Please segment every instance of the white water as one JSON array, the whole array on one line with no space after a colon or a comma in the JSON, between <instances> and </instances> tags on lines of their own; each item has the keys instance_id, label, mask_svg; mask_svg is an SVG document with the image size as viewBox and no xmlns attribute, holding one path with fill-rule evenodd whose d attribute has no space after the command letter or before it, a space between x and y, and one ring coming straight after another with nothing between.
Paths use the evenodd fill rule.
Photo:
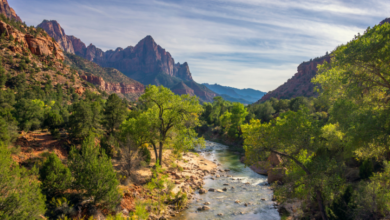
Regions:
<instances>
[{"instance_id":1,"label":"white water","mask_svg":"<svg viewBox=\"0 0 390 220\"><path fill-rule=\"evenodd\" d=\"M272 199L273 193L267 184L267 177L256 173L240 162L238 156L228 151L228 146L208 141L206 143L206 149L198 149L199 153L207 159L212 161L217 160L217 163L221 164L217 169L230 169L230 171L220 173L221 177L214 180L209 179L214 176L206 176L204 188L208 190L209 188L220 189L227 188L227 191L222 193L214 192L209 192L201 195L196 192L194 199L190 203L189 208L173 219L180 220L200 219L203 220L219 219L250 220L254 219L269 220L280 220L279 214L275 208ZM210 202L209 206L212 210L204 211L197 211L197 208L203 206L205 202ZM236 200L241 200L239 204L235 203ZM252 203L246 207L244 203ZM217 216L220 212L224 216ZM227 187L222 184L229 184Z\"/></svg>"}]
</instances>

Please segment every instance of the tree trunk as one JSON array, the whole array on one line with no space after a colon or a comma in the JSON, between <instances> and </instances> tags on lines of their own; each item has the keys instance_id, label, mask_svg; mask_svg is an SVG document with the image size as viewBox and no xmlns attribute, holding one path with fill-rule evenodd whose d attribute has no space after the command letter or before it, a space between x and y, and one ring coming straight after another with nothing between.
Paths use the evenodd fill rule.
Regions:
<instances>
[{"instance_id":1,"label":"tree trunk","mask_svg":"<svg viewBox=\"0 0 390 220\"><path fill-rule=\"evenodd\" d=\"M321 214L323 220L328 220L328 219L325 209L323 202L323 200L321 192L317 187L316 192L317 196L317 200Z\"/></svg>"},{"instance_id":2,"label":"tree trunk","mask_svg":"<svg viewBox=\"0 0 390 220\"><path fill-rule=\"evenodd\" d=\"M158 160L158 154L157 149L154 143L153 145L152 143L155 154L156 164Z\"/></svg>"},{"instance_id":3,"label":"tree trunk","mask_svg":"<svg viewBox=\"0 0 390 220\"><path fill-rule=\"evenodd\" d=\"M160 146L159 151L159 165L162 166L162 154L163 144L161 141L159 145L160 145L159 148Z\"/></svg>"}]
</instances>

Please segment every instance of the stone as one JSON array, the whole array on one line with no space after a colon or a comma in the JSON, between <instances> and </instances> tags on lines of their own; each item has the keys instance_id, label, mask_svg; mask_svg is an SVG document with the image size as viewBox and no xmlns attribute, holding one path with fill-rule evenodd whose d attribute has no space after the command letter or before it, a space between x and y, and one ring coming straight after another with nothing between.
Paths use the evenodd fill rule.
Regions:
<instances>
[{"instance_id":1,"label":"stone","mask_svg":"<svg viewBox=\"0 0 390 220\"><path fill-rule=\"evenodd\" d=\"M216 175L216 178L219 178L220 176L221 175Z\"/></svg>"},{"instance_id":2,"label":"stone","mask_svg":"<svg viewBox=\"0 0 390 220\"><path fill-rule=\"evenodd\" d=\"M202 188L202 189L199 190L199 194L205 194L207 191L206 190Z\"/></svg>"},{"instance_id":3,"label":"stone","mask_svg":"<svg viewBox=\"0 0 390 220\"><path fill-rule=\"evenodd\" d=\"M204 205L210 205L210 202L205 202Z\"/></svg>"},{"instance_id":4,"label":"stone","mask_svg":"<svg viewBox=\"0 0 390 220\"><path fill-rule=\"evenodd\" d=\"M125 83L111 83L107 82L101 77L96 76L92 75L82 75L81 78L88 82L92 83L98 87L103 91L105 91L109 93L114 92L114 93L131 94L143 94L145 89L144 85L140 83L135 81L131 84ZM111 70L114 72L120 72L116 70L115 70ZM173 175L177 175L175 174L173 173Z\"/></svg>"},{"instance_id":5,"label":"stone","mask_svg":"<svg viewBox=\"0 0 390 220\"><path fill-rule=\"evenodd\" d=\"M214 190L216 189L211 188L207 191L212 192L216 191Z\"/></svg>"},{"instance_id":6,"label":"stone","mask_svg":"<svg viewBox=\"0 0 390 220\"><path fill-rule=\"evenodd\" d=\"M227 191L227 188L224 188L221 190L226 191Z\"/></svg>"},{"instance_id":7,"label":"stone","mask_svg":"<svg viewBox=\"0 0 390 220\"><path fill-rule=\"evenodd\" d=\"M241 201L239 200L235 200L235 203L239 204Z\"/></svg>"},{"instance_id":8,"label":"stone","mask_svg":"<svg viewBox=\"0 0 390 220\"><path fill-rule=\"evenodd\" d=\"M223 216L223 213L219 213L216 215L220 216Z\"/></svg>"},{"instance_id":9,"label":"stone","mask_svg":"<svg viewBox=\"0 0 390 220\"><path fill-rule=\"evenodd\" d=\"M255 164L250 166L251 169L255 172L262 175L268 175L268 170L272 168L272 166L269 161L260 161L256 163Z\"/></svg>"},{"instance_id":10,"label":"stone","mask_svg":"<svg viewBox=\"0 0 390 220\"><path fill-rule=\"evenodd\" d=\"M221 193L224 192L223 190L219 189L218 189L215 191Z\"/></svg>"},{"instance_id":11,"label":"stone","mask_svg":"<svg viewBox=\"0 0 390 220\"><path fill-rule=\"evenodd\" d=\"M22 21L18 15L16 13L13 8L10 7L7 1L8 0L1 0L0 3L0 13L4 15L8 18L12 20L13 19L17 21L22 22Z\"/></svg>"},{"instance_id":12,"label":"stone","mask_svg":"<svg viewBox=\"0 0 390 220\"><path fill-rule=\"evenodd\" d=\"M267 161L269 161L272 166L277 166L283 162L280 156L281 155L274 154L276 153L271 153L269 157L268 156Z\"/></svg>"},{"instance_id":13,"label":"stone","mask_svg":"<svg viewBox=\"0 0 390 220\"><path fill-rule=\"evenodd\" d=\"M211 209L209 206L201 206L203 207L198 207L197 210L200 211L207 211Z\"/></svg>"},{"instance_id":14,"label":"stone","mask_svg":"<svg viewBox=\"0 0 390 220\"><path fill-rule=\"evenodd\" d=\"M226 183L222 185L226 186L230 186L229 185L228 183Z\"/></svg>"},{"instance_id":15,"label":"stone","mask_svg":"<svg viewBox=\"0 0 390 220\"><path fill-rule=\"evenodd\" d=\"M261 198L262 201L266 201L266 199L265 198Z\"/></svg>"},{"instance_id":16,"label":"stone","mask_svg":"<svg viewBox=\"0 0 390 220\"><path fill-rule=\"evenodd\" d=\"M243 205L247 207L249 205L246 203Z\"/></svg>"}]
</instances>

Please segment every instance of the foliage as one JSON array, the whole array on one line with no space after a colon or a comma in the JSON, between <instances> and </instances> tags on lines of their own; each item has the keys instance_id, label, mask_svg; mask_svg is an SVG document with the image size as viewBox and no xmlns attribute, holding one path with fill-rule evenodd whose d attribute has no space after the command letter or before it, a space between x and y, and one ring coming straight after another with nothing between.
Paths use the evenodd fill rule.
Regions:
<instances>
[{"instance_id":1,"label":"foliage","mask_svg":"<svg viewBox=\"0 0 390 220\"><path fill-rule=\"evenodd\" d=\"M41 187L43 192L50 201L54 197L60 196L60 195L64 194L65 190L70 189L72 182L72 178L71 173L68 167L64 166L56 154L52 153L46 160L42 166L40 170L40 180L42 183Z\"/></svg>"},{"instance_id":2,"label":"foliage","mask_svg":"<svg viewBox=\"0 0 390 220\"><path fill-rule=\"evenodd\" d=\"M108 98L106 102L103 114L104 115L103 117L104 125L106 129L109 133L113 133L116 129L118 129L120 125L125 119L127 111L127 107L123 101L115 94L111 94Z\"/></svg>"},{"instance_id":3,"label":"foliage","mask_svg":"<svg viewBox=\"0 0 390 220\"><path fill-rule=\"evenodd\" d=\"M41 217L45 211L45 197L41 194L40 185L36 177L37 173L37 169L34 168L29 171L24 168L19 167L19 165L13 162L9 150L0 142L0 215L0 219L21 220L26 219L41 219Z\"/></svg>"},{"instance_id":4,"label":"foliage","mask_svg":"<svg viewBox=\"0 0 390 220\"><path fill-rule=\"evenodd\" d=\"M102 205L113 209L119 202L119 196L117 188L118 184L118 181L110 159L104 152L99 153L99 147L95 143L95 139L93 135L90 135L83 141L80 153L74 146L72 149L69 156L69 167L75 179L74 186L77 189L82 191L85 196L91 199L93 203Z\"/></svg>"}]
</instances>

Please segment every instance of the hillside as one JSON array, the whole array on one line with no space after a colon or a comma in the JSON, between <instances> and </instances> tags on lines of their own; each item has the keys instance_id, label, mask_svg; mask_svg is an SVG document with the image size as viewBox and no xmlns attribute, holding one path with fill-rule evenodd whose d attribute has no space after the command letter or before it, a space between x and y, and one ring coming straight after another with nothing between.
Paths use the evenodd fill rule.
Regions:
<instances>
[{"instance_id":1,"label":"hillside","mask_svg":"<svg viewBox=\"0 0 390 220\"><path fill-rule=\"evenodd\" d=\"M81 78L95 85L101 90L106 92L110 94L115 93L121 96L133 101L137 99L140 95L144 93L144 85L126 76L119 71L113 68L101 68L98 64L91 62L76 55L68 53L65 53L65 62L78 71Z\"/></svg>"},{"instance_id":2,"label":"hillside","mask_svg":"<svg viewBox=\"0 0 390 220\"><path fill-rule=\"evenodd\" d=\"M109 67L117 69L125 75L146 85L162 85L169 88L173 88L183 82L195 92L193 93L203 101L211 101L216 94L205 86L201 86L193 80L188 63L176 63L170 53L157 44L151 36L147 36L134 46L129 46L123 49L119 47L114 50L103 51L92 44L87 46L79 39L73 36L67 36L57 21L51 21L45 20L37 26L46 29L47 33L59 42L61 46L66 52L75 54L89 61L93 61L103 67Z\"/></svg>"},{"instance_id":3,"label":"hillside","mask_svg":"<svg viewBox=\"0 0 390 220\"><path fill-rule=\"evenodd\" d=\"M214 92L220 95L225 99L229 101L236 102L240 102L244 104L249 104L253 103L257 101L265 95L266 93L261 91L248 88L246 89L239 89L231 87L219 85L220 84L213 84L203 83L202 85L206 86L208 88Z\"/></svg>"},{"instance_id":4,"label":"hillside","mask_svg":"<svg viewBox=\"0 0 390 220\"><path fill-rule=\"evenodd\" d=\"M306 62L304 62L297 67L298 72L294 76L282 85L275 89L276 90L271 91L262 97L258 102L263 102L268 100L272 97L279 99L287 99L294 98L300 96L309 97L318 95L314 91L315 86L311 81L313 77L317 74L317 65L322 64L326 61L326 62L330 62L330 55L326 55Z\"/></svg>"}]
</instances>

